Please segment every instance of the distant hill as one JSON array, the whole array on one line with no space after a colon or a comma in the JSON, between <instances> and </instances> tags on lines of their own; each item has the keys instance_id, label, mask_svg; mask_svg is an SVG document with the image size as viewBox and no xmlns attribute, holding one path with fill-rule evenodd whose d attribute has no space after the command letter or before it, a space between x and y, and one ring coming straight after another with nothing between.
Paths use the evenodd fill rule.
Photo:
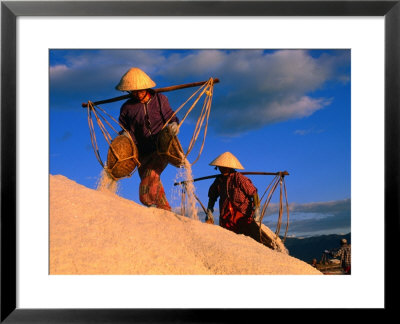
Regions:
<instances>
[{"instance_id":1,"label":"distant hill","mask_svg":"<svg viewBox=\"0 0 400 324\"><path fill-rule=\"evenodd\" d=\"M305 238L286 238L285 245L289 251L289 254L294 257L304 261L311 264L312 259L316 258L318 262L321 261L322 256L324 250L329 250L336 249L340 247L340 240L343 238L347 239L348 242L351 243L351 233L344 235L335 235L337 234L316 236Z\"/></svg>"}]
</instances>

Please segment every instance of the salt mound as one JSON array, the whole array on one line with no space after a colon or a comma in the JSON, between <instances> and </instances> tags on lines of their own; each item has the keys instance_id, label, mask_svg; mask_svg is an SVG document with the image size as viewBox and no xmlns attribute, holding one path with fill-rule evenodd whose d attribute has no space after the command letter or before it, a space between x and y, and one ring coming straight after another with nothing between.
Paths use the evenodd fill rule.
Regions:
<instances>
[{"instance_id":1,"label":"salt mound","mask_svg":"<svg viewBox=\"0 0 400 324\"><path fill-rule=\"evenodd\" d=\"M122 198L111 192L89 189L60 175L50 176L50 274L166 274L170 275L189 274L197 275L210 274L321 274L319 271L302 261L280 252L274 251L246 236L236 234L217 226L190 219L165 210L144 207L132 201Z\"/></svg>"}]
</instances>

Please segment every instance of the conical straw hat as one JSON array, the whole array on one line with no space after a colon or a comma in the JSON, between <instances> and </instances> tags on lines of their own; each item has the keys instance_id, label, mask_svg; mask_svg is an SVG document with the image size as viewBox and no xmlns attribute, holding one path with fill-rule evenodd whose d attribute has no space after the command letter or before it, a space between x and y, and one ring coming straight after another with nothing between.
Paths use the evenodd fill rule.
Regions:
<instances>
[{"instance_id":1,"label":"conical straw hat","mask_svg":"<svg viewBox=\"0 0 400 324\"><path fill-rule=\"evenodd\" d=\"M124 91L130 91L147 89L152 88L156 86L155 82L151 80L149 76L139 68L133 67L126 72L121 79L119 83L116 87L117 90Z\"/></svg>"},{"instance_id":2,"label":"conical straw hat","mask_svg":"<svg viewBox=\"0 0 400 324\"><path fill-rule=\"evenodd\" d=\"M212 161L209 165L215 166L226 167L236 169L244 169L244 168L239 161L233 154L229 152L225 152Z\"/></svg>"}]
</instances>

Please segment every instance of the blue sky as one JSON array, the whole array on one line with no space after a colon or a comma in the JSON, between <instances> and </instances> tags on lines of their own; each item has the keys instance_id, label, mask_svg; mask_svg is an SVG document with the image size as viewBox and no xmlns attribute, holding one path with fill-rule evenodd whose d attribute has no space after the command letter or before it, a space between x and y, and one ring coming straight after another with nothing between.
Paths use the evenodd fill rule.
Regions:
<instances>
[{"instance_id":1,"label":"blue sky","mask_svg":"<svg viewBox=\"0 0 400 324\"><path fill-rule=\"evenodd\" d=\"M229 151L238 158L247 171L275 172L286 170L291 174L286 177L288 197L291 208L289 234L298 236L350 232L350 215L351 109L350 105L351 79L350 50L105 50L71 50L49 50L50 80L50 174L61 174L89 188L95 188L102 169L93 152L87 120L87 111L81 107L82 102L102 100L125 94L114 89L122 76L130 67L140 67L157 83L156 88L179 84L206 80L210 77L220 78L220 82L214 86L214 94L205 146L199 161L191 168L195 178L218 173L208 164L221 153ZM173 185L177 178L177 169L170 164L161 176L168 199L173 207L178 207L180 203ZM119 195L139 203L138 194L139 177L136 172L132 177L119 181ZM184 149L188 146L201 105L198 105L180 129L179 138ZM165 93L173 109L177 108L196 90L192 88ZM205 206L207 203L207 191L213 180L196 181L196 193ZM273 178L265 176L249 176L261 194ZM100 106L117 119L122 101ZM273 204L264 220L274 231L276 223ZM188 157L191 163L197 156L199 144ZM107 148L105 144L99 148L104 161L106 158ZM178 115L181 119L187 110L183 109ZM278 202L278 191L272 202ZM97 137L100 143L103 139L99 132Z\"/></svg>"}]
</instances>

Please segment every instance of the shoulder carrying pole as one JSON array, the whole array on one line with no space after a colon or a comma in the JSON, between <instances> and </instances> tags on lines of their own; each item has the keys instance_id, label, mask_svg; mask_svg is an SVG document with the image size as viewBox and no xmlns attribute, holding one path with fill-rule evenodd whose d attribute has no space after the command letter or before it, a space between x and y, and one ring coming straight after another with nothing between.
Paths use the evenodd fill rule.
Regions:
<instances>
[{"instance_id":1,"label":"shoulder carrying pole","mask_svg":"<svg viewBox=\"0 0 400 324\"><path fill-rule=\"evenodd\" d=\"M209 81L200 81L202 82L197 82L185 84L166 87L163 88L153 89L156 93L163 92L167 92L186 88L200 86L204 84ZM130 93L125 95L112 98L99 101L95 102L93 102L93 105L99 105L101 104L114 102L126 99L132 98L132 96ZM82 103L82 108L87 108L88 104L89 103ZM219 79L215 78L214 80L213 78L213 83L219 83Z\"/></svg>"},{"instance_id":2,"label":"shoulder carrying pole","mask_svg":"<svg viewBox=\"0 0 400 324\"><path fill-rule=\"evenodd\" d=\"M269 172L238 172L244 175L272 175L284 177L285 176L290 174L286 171L282 171L273 173ZM215 178L221 174L217 174L219 175L212 175L185 181L179 182L174 183L174 186L184 184L188 182L194 182L202 180L210 179L211 178Z\"/></svg>"}]
</instances>

